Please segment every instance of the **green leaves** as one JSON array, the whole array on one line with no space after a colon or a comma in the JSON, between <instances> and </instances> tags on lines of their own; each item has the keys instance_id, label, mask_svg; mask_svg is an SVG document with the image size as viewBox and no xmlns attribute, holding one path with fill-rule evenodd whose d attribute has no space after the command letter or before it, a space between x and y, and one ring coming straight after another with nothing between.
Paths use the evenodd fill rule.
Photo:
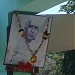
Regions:
<instances>
[{"instance_id":1,"label":"green leaves","mask_svg":"<svg viewBox=\"0 0 75 75\"><path fill-rule=\"evenodd\" d=\"M46 55L46 59L44 68L40 68L39 73L39 75L62 75L62 62L64 58L64 52L62 51L58 52L49 53Z\"/></svg>"},{"instance_id":2,"label":"green leaves","mask_svg":"<svg viewBox=\"0 0 75 75\"><path fill-rule=\"evenodd\" d=\"M39 74L37 75L75 75L75 50L70 50L66 51L61 51L57 52L49 53L46 55L46 59L44 68L39 68Z\"/></svg>"},{"instance_id":3,"label":"green leaves","mask_svg":"<svg viewBox=\"0 0 75 75\"><path fill-rule=\"evenodd\" d=\"M59 12L63 12L62 11L67 13L68 14L74 13L75 11L75 0L68 0L67 4L63 5L60 6L60 8Z\"/></svg>"}]
</instances>

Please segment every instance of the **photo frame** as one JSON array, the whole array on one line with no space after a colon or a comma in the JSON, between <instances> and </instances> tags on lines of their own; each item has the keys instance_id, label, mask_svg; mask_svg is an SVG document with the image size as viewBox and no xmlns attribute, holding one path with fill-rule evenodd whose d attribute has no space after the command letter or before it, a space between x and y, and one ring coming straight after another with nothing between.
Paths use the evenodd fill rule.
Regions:
<instances>
[{"instance_id":1,"label":"photo frame","mask_svg":"<svg viewBox=\"0 0 75 75\"><path fill-rule=\"evenodd\" d=\"M9 41L8 41L7 52L6 53L4 64L9 64L9 65L18 65L20 61L21 61L25 63L27 62L27 59L29 63L30 58L25 58L26 56L23 57L23 56L16 56L16 57L14 57L15 55L12 54L14 53L15 50L18 50L16 49L14 50L15 47L18 44L19 48L21 48L21 50L27 50L25 48L23 48L26 45L22 44L23 41L25 41L25 40L23 40L23 38L20 35L19 33L17 34L18 31L19 31L19 29L18 30L19 26L17 25L19 20L22 21L21 23L23 23L22 26L24 30L25 27L24 27L25 26L24 23L27 24L28 20L29 20L29 23L28 24L31 22L32 18L31 18L31 20L29 18L31 16L31 17L35 17L34 19L35 20L36 17L39 17L37 18L38 20L36 20L36 22L34 21L34 24L36 24L41 26L41 23L42 25L45 25L45 28L42 27L40 27L40 31L41 31L42 35L43 36L45 34L44 32L46 31L46 28L47 28L46 23L48 25L48 20L47 19L50 18L49 24L50 26L48 27L49 29L48 29L48 33L50 33L51 21L52 21L51 17L48 17L48 16L35 16L35 15L25 15L25 14L17 14L20 16L18 19L14 13L12 18L11 29L10 29ZM34 63L34 66L36 66L36 67L43 67L44 66L44 62L45 62L45 55L46 55L46 51L47 51L48 39L49 38L49 35L48 35L48 38L45 40L47 43L44 43L44 44L47 44L42 47L46 46L45 48L45 50L44 50L44 48L42 50L44 50L45 51L45 53L43 54L44 56L43 56L44 57L44 60L42 59L41 60L43 60L43 63L38 65L38 63ZM33 49L36 50L36 47L39 48L38 46L40 46L42 43L41 44L40 43L38 43L35 45L36 42L38 42L36 41L36 42L34 42L34 44L35 46L32 46L33 44L30 45L32 46ZM40 57L38 57L39 56L39 54L42 55L40 54L41 52L39 52L39 54L38 54L37 58L39 60L38 58ZM25 51L25 53L27 54L28 57L31 55L26 53L26 51ZM31 42L31 40L27 40L28 41L28 43ZM19 60L21 59L24 58L25 60ZM43 18L43 21L42 22L40 21ZM41 31L42 29L41 28L43 28L44 31ZM39 36L37 36L37 39L39 39ZM18 41L18 37L20 37ZM14 40L14 44L12 40ZM10 60L14 58L14 60ZM40 22L40 23L37 23L37 22ZM37 27L34 28L37 29ZM17 34L18 36L15 36ZM32 40L35 41L35 39ZM19 42L20 42L20 45L19 45ZM21 54L19 51L18 55L19 53ZM13 49L10 48L12 47ZM28 19L26 17L28 17ZM17 27L17 29L15 29ZM22 42L20 42L22 40ZM36 45L38 45L37 47ZM19 59L17 60L17 58ZM12 61L12 63L10 63ZM37 44L40 44L40 45ZM14 32L14 31L16 31ZM17 39L15 40L15 39ZM38 40L40 42L39 40ZM24 42L24 43L26 43ZM28 45L28 46L30 46ZM22 54L22 55L24 55ZM41 18L41 19L40 18ZM24 19L25 19L25 20ZM23 20L24 20L24 21ZM47 22L47 23L46 22ZM33 24L32 24L33 25ZM38 31L39 32L39 31ZM42 38L42 37L41 37ZM10 46L11 45L11 46ZM12 47L13 46L13 47ZM22 47L23 46L23 47ZM17 47L18 48L18 47ZM35 48L35 49L34 49ZM19 50L20 51L20 50ZM21 51L22 52L22 51ZM28 51L29 52L29 51ZM36 51L37 52L37 51ZM23 52L24 53L24 52ZM33 53L34 54L34 53ZM22 58L21 58L22 57ZM29 60L28 60L29 59ZM16 60L17 60L17 61ZM15 61L15 62L14 62Z\"/></svg>"}]
</instances>

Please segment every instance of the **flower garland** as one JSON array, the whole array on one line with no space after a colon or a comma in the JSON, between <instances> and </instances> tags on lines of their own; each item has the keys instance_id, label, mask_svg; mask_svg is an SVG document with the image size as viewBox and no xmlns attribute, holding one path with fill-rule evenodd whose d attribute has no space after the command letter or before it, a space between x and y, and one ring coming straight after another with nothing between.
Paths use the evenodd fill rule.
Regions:
<instances>
[{"instance_id":1,"label":"flower garland","mask_svg":"<svg viewBox=\"0 0 75 75\"><path fill-rule=\"evenodd\" d=\"M30 62L28 62L25 64L21 61L19 61L19 68L21 71L25 71L23 70L27 71L31 71L33 68L32 67L34 66L34 62L35 64L37 60L37 56L36 55L39 50L41 47L43 43L47 38L48 40L49 32L48 34L48 29L49 21L50 17L47 18L47 27L44 33L43 32L42 40L35 52L34 54L30 47L28 42L27 41L25 37L25 33L24 29L21 28L21 23L20 22L18 13L16 13L17 23L18 21L19 30L18 31L21 36L21 38L22 36L27 46L29 51L30 51L31 55L32 55L30 59Z\"/></svg>"}]
</instances>

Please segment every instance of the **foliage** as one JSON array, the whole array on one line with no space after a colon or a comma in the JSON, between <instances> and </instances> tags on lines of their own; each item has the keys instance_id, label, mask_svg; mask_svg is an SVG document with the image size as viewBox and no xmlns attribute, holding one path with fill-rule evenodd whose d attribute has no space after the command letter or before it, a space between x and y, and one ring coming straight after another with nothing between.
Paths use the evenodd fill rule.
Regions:
<instances>
[{"instance_id":1,"label":"foliage","mask_svg":"<svg viewBox=\"0 0 75 75\"><path fill-rule=\"evenodd\" d=\"M64 52L53 52L55 53L50 53L46 55L46 60L44 68L40 68L39 73L38 75L62 75L62 62L64 58Z\"/></svg>"},{"instance_id":2,"label":"foliage","mask_svg":"<svg viewBox=\"0 0 75 75\"><path fill-rule=\"evenodd\" d=\"M46 56L46 60L44 68L39 68L39 74L37 75L75 75L75 50L70 50L66 51L62 51L58 52L48 53Z\"/></svg>"},{"instance_id":3,"label":"foliage","mask_svg":"<svg viewBox=\"0 0 75 75\"><path fill-rule=\"evenodd\" d=\"M62 65L62 71L64 75L75 75L75 50L69 50L71 51L66 51L64 55L64 59Z\"/></svg>"},{"instance_id":4,"label":"foliage","mask_svg":"<svg viewBox=\"0 0 75 75\"><path fill-rule=\"evenodd\" d=\"M73 13L71 14L75 13L75 0L68 0L67 4L63 5L62 4L59 11L63 11L67 13L68 14L69 14Z\"/></svg>"}]
</instances>

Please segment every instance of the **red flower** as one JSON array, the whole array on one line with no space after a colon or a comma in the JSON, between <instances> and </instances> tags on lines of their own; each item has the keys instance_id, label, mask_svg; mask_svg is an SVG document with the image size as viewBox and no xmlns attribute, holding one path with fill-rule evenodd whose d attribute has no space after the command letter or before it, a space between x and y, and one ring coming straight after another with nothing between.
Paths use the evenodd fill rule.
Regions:
<instances>
[{"instance_id":1,"label":"red flower","mask_svg":"<svg viewBox=\"0 0 75 75\"><path fill-rule=\"evenodd\" d=\"M24 64L21 60L19 63L19 71L24 71L25 64L24 66Z\"/></svg>"},{"instance_id":2,"label":"red flower","mask_svg":"<svg viewBox=\"0 0 75 75\"><path fill-rule=\"evenodd\" d=\"M19 61L19 66L18 70L21 71L31 72L33 68L32 64L28 62L25 64L21 61Z\"/></svg>"},{"instance_id":3,"label":"red flower","mask_svg":"<svg viewBox=\"0 0 75 75\"><path fill-rule=\"evenodd\" d=\"M32 71L33 68L31 63L27 62L25 65L25 69L27 73L28 72Z\"/></svg>"}]
</instances>

